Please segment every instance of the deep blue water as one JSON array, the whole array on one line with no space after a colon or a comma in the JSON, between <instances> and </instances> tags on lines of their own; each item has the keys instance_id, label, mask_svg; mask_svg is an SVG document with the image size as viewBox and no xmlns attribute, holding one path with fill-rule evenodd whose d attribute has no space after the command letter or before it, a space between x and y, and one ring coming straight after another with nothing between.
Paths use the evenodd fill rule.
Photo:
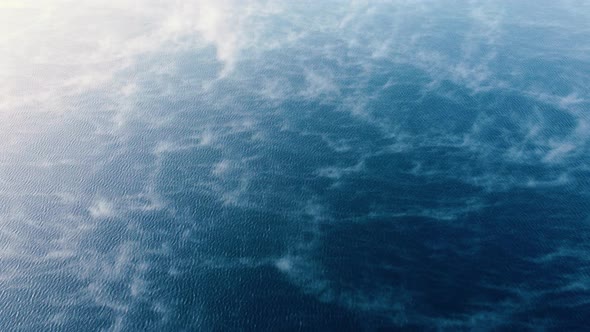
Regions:
<instances>
[{"instance_id":1,"label":"deep blue water","mask_svg":"<svg viewBox=\"0 0 590 332\"><path fill-rule=\"evenodd\" d=\"M541 2L414 1L282 4L257 2L147 4L145 9L123 1L118 7L102 4L71 7L56 1L57 17L44 7L1 8L5 17L13 17L14 37L0 40L13 50L0 58L3 67L0 112L0 331L158 331L169 330L224 331L585 331L590 323L590 29L590 6L569 1ZM175 31L166 23L183 22ZM47 31L41 41L34 29Z\"/></svg>"}]
</instances>

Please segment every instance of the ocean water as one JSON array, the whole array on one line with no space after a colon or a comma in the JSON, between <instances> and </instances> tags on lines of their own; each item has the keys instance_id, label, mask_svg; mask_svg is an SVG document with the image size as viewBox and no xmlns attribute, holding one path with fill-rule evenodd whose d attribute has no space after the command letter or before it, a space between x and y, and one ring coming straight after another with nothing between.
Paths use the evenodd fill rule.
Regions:
<instances>
[{"instance_id":1,"label":"ocean water","mask_svg":"<svg viewBox=\"0 0 590 332\"><path fill-rule=\"evenodd\" d=\"M0 331L585 331L590 321L590 5L574 1L338 1L283 3L270 1L84 2L51 1L45 3L0 1L0 132Z\"/></svg>"}]
</instances>

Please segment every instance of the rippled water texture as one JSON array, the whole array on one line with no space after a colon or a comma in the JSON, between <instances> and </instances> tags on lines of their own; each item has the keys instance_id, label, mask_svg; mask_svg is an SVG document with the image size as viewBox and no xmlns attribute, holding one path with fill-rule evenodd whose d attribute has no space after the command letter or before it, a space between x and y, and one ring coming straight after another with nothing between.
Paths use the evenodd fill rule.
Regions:
<instances>
[{"instance_id":1,"label":"rippled water texture","mask_svg":"<svg viewBox=\"0 0 590 332\"><path fill-rule=\"evenodd\" d=\"M151 331L174 330L229 331L521 330L584 331L590 320L590 4L582 1L208 1L0 1L0 331Z\"/></svg>"}]
</instances>

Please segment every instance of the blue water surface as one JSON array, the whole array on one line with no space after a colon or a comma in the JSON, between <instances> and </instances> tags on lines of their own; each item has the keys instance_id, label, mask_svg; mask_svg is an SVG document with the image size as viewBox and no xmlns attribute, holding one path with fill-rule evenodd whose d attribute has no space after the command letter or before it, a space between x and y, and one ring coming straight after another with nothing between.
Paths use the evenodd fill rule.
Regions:
<instances>
[{"instance_id":1,"label":"blue water surface","mask_svg":"<svg viewBox=\"0 0 590 332\"><path fill-rule=\"evenodd\" d=\"M10 87L0 111L0 330L6 331L398 331L585 331L590 319L590 6L572 1L479 2L475 1L308 2L280 4L254 1L216 4L200 1L156 9L151 17L135 7L82 6L67 10L65 53L82 54L80 62L13 54L6 66L23 73L19 80L8 74L0 77ZM91 56L75 42L85 19L95 23L90 32L116 30ZM151 29L170 18L159 12L179 14L182 30ZM102 84L91 85L71 73L87 78L109 74ZM139 32L116 45L117 38L133 28ZM58 31L62 26L50 20L48 24Z\"/></svg>"}]
</instances>

